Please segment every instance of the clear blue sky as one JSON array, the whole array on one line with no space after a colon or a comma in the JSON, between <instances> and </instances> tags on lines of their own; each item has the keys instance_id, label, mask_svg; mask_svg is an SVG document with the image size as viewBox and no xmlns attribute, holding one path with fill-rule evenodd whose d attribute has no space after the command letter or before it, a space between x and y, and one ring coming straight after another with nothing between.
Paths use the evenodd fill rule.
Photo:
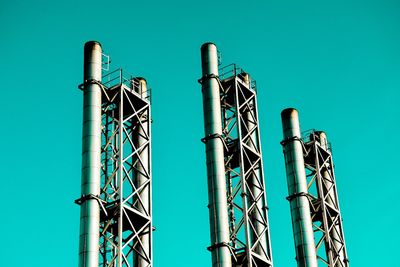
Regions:
<instances>
[{"instance_id":1,"label":"clear blue sky","mask_svg":"<svg viewBox=\"0 0 400 267\"><path fill-rule=\"evenodd\" d=\"M282 138L280 112L284 107L296 107L299 111L303 130L314 128L326 130L333 146L340 201L349 256L352 266L400 266L398 260L399 220L399 154L400 44L400 2L395 0L273 1L35 1L0 1L0 69L2 99L1 138L1 166L2 208L0 224L2 243L0 253L2 266L19 266L64 267L77 266L79 225L79 207L72 202L80 195L82 93L76 86L82 82L83 45L86 40L99 40L103 45L104 51L112 56L114 68L121 67L136 75L146 77L153 90L153 167L154 223L157 229L154 235L154 266L210 266L209 241L205 155L204 145L199 141L203 136L201 88L197 81L200 76L200 45L211 40L219 46L224 64L238 63L258 81L259 107L274 260L276 267L296 266L289 209L283 156L280 144Z\"/></svg>"}]
</instances>

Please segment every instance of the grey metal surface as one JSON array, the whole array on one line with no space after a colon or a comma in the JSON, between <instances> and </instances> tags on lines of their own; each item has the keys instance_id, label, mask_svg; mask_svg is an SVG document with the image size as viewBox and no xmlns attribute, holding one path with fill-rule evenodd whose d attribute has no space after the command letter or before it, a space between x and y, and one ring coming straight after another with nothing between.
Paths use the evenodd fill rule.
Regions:
<instances>
[{"instance_id":1,"label":"grey metal surface","mask_svg":"<svg viewBox=\"0 0 400 267\"><path fill-rule=\"evenodd\" d=\"M206 152L206 156L209 204L210 229L211 235L211 244L210 248L212 255L212 267L232 267L231 255L229 245L229 230L228 219L227 198L224 161L224 145L221 137L222 131L220 96L220 91L218 81L218 64L217 47L211 43L205 43L201 48L202 76L202 91L203 99L204 121Z\"/></svg>"},{"instance_id":2,"label":"grey metal surface","mask_svg":"<svg viewBox=\"0 0 400 267\"><path fill-rule=\"evenodd\" d=\"M317 260L310 207L308 196L308 190L305 170L303 150L298 114L297 109L289 108L282 111L283 140L282 142L285 160L289 197L292 221L297 263L299 267L318 267Z\"/></svg>"},{"instance_id":3,"label":"grey metal surface","mask_svg":"<svg viewBox=\"0 0 400 267\"><path fill-rule=\"evenodd\" d=\"M84 93L83 122L82 155L81 213L80 218L79 267L98 267L99 245L99 235L100 207L97 198L100 193L100 177L101 129L101 89L100 85L102 74L102 49L100 43L92 41L86 43L84 49L84 85L83 89Z\"/></svg>"}]
</instances>

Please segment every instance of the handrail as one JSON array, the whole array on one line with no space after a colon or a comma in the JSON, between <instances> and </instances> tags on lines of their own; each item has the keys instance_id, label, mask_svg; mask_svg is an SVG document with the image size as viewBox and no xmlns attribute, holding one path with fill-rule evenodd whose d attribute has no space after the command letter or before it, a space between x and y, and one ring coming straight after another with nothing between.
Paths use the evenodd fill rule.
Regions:
<instances>
[{"instance_id":1,"label":"handrail","mask_svg":"<svg viewBox=\"0 0 400 267\"><path fill-rule=\"evenodd\" d=\"M315 129L310 129L303 131L301 134L301 139L304 143L308 143L313 141L315 140L319 140L319 138L317 133L320 132ZM328 141L326 145L328 150L331 152L332 152L332 147L331 142ZM318 138L316 138L317 136Z\"/></svg>"},{"instance_id":2,"label":"handrail","mask_svg":"<svg viewBox=\"0 0 400 267\"><path fill-rule=\"evenodd\" d=\"M135 77L121 68L119 68L112 71L107 72L102 78L102 83L106 89L112 88L114 86L123 84L129 88L133 91L140 95L142 99L148 99L151 103L151 93L150 95L151 90L152 89L148 88L145 93L140 91L140 83L139 78Z\"/></svg>"},{"instance_id":3,"label":"handrail","mask_svg":"<svg viewBox=\"0 0 400 267\"><path fill-rule=\"evenodd\" d=\"M235 63L231 63L231 64L219 68L219 76L220 80L223 80L240 75L247 74L247 72ZM256 80L252 79L250 79L250 87L255 91L257 91L256 86Z\"/></svg>"}]
</instances>

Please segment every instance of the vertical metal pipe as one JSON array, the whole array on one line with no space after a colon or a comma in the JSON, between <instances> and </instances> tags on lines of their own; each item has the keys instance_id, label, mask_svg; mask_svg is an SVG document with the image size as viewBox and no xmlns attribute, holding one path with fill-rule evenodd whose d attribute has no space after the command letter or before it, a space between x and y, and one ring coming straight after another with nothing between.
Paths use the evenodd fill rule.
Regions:
<instances>
[{"instance_id":1,"label":"vertical metal pipe","mask_svg":"<svg viewBox=\"0 0 400 267\"><path fill-rule=\"evenodd\" d=\"M102 49L100 43L93 41L85 43L84 50L84 90L83 126L82 149L82 174L81 193L85 200L81 203L80 229L79 267L98 267L99 243L99 233L100 211L99 203L94 197L99 196L100 192L100 171L101 139L101 90L100 85L102 74Z\"/></svg>"},{"instance_id":2,"label":"vertical metal pipe","mask_svg":"<svg viewBox=\"0 0 400 267\"><path fill-rule=\"evenodd\" d=\"M209 208L211 239L212 245L211 249L212 253L212 267L232 267L230 251L228 246L229 242L229 231L227 201L226 184L223 142L221 138L222 130L222 124L220 98L220 91L218 81L218 64L217 47L212 43L204 43L201 48L202 70L202 88L205 132L206 140L206 157L208 181Z\"/></svg>"},{"instance_id":3,"label":"vertical metal pipe","mask_svg":"<svg viewBox=\"0 0 400 267\"><path fill-rule=\"evenodd\" d=\"M307 195L308 192L303 153L298 115L297 109L289 108L282 111L281 115L283 128L283 135L284 139L282 143L284 152L288 187L292 221L293 231L296 250L296 259L299 267L317 267L317 260L312 223L309 201Z\"/></svg>"},{"instance_id":4,"label":"vertical metal pipe","mask_svg":"<svg viewBox=\"0 0 400 267\"><path fill-rule=\"evenodd\" d=\"M137 137L134 138L137 140L136 148L142 150L139 154L141 159L142 164L138 164L137 169L137 181L138 187L144 186L140 194L142 205L139 204L138 209L144 213L150 212L150 194L149 190L150 188L150 184L149 177L144 174L146 173L150 174L149 165L149 144L145 144L148 140L144 137L149 135L149 122L150 118L141 116L141 121L138 125ZM150 256L151 250L150 241L151 243L150 235L152 230L149 226L149 233L141 236L141 240L143 245L143 250L144 254ZM139 78L139 93L142 99L146 99L148 96L147 83L144 78ZM137 267L145 267L150 264L143 258L139 257L137 261ZM147 186L143 184L148 183Z\"/></svg>"},{"instance_id":5,"label":"vertical metal pipe","mask_svg":"<svg viewBox=\"0 0 400 267\"><path fill-rule=\"evenodd\" d=\"M334 224L334 229L331 233L331 240L336 251L339 251L338 256L339 254L339 262L336 263L334 267L343 267L348 265L345 253L344 241L344 237L340 235L342 235L342 230L339 224ZM331 188L326 199L325 199L328 204L334 207L337 207L338 212L340 212L336 189L336 188ZM330 163L325 163L322 173L323 178L327 181L332 181L334 173L333 166L325 166ZM319 138L321 147L327 151L331 150L328 145L328 141L327 136L325 132L321 131L319 134ZM330 168L330 173L328 168ZM335 183L337 181L333 181ZM336 183L335 186L336 187Z\"/></svg>"}]
</instances>

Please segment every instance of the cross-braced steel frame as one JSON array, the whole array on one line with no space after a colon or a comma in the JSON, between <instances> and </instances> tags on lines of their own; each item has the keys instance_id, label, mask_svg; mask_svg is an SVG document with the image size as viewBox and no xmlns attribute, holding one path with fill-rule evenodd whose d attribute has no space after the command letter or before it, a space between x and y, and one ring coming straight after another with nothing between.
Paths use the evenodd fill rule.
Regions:
<instances>
[{"instance_id":1,"label":"cross-braced steel frame","mask_svg":"<svg viewBox=\"0 0 400 267\"><path fill-rule=\"evenodd\" d=\"M312 130L306 133L302 139L304 160L308 185L308 196L310 203L311 212L317 256L318 260L322 265L332 267L349 267L347 256L342 221L339 206L334 169L330 145L327 141L326 136L323 132Z\"/></svg>"},{"instance_id":2,"label":"cross-braced steel frame","mask_svg":"<svg viewBox=\"0 0 400 267\"><path fill-rule=\"evenodd\" d=\"M220 76L215 78L219 80L222 121L222 136L225 146L224 158L227 187L227 197L229 217L230 239L230 248L233 266L260 267L272 267L272 259L265 187L264 180L264 174L260 141L260 135L257 106L255 81L250 79L250 76L234 64L219 69Z\"/></svg>"},{"instance_id":3,"label":"cross-braced steel frame","mask_svg":"<svg viewBox=\"0 0 400 267\"><path fill-rule=\"evenodd\" d=\"M150 103L145 82L136 78L126 78L120 69L103 77L102 96L102 122L101 155L101 193L99 198L101 202L100 233L100 242L99 246L100 252L99 266L108 267L136 266L141 267L152 267L152 217L151 194L151 155ZM116 85L112 85L116 81Z\"/></svg>"}]
</instances>

